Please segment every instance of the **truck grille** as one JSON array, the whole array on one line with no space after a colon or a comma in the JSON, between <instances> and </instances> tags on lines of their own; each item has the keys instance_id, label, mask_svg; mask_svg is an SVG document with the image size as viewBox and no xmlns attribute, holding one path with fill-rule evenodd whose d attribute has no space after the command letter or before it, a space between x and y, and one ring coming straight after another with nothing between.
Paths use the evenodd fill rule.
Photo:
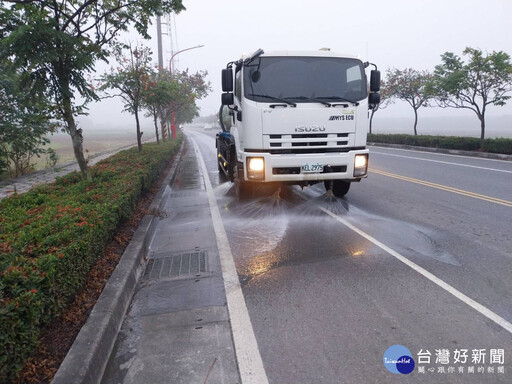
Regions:
<instances>
[{"instance_id":1,"label":"truck grille","mask_svg":"<svg viewBox=\"0 0 512 384\"><path fill-rule=\"evenodd\" d=\"M333 152L348 147L349 143L349 133L343 133L339 134L333 133L328 134L324 133L305 133L303 134L281 135L272 134L264 136L265 144L265 148L280 149L288 149L292 150L291 152L304 153L312 153L328 151L329 152Z\"/></svg>"}]
</instances>

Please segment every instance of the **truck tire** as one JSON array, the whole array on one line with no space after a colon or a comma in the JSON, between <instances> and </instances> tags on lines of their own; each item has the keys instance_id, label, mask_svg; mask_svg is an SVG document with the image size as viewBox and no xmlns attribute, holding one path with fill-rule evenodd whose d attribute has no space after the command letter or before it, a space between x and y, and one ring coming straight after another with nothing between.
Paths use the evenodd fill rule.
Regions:
<instances>
[{"instance_id":1,"label":"truck tire","mask_svg":"<svg viewBox=\"0 0 512 384\"><path fill-rule=\"evenodd\" d=\"M235 185L235 195L237 200L240 201L250 198L252 195L252 190L251 185L244 180L244 176L243 169L240 165L236 165L235 168L234 187Z\"/></svg>"},{"instance_id":2,"label":"truck tire","mask_svg":"<svg viewBox=\"0 0 512 384\"><path fill-rule=\"evenodd\" d=\"M225 140L217 137L216 145L217 149L217 163L220 182L224 182L231 178L229 164L226 165L226 170L225 172L220 162L224 161L218 156L220 155L225 159L229 160L229 152L230 148L229 144L227 144Z\"/></svg>"},{"instance_id":3,"label":"truck tire","mask_svg":"<svg viewBox=\"0 0 512 384\"><path fill-rule=\"evenodd\" d=\"M232 182L234 182L236 173L236 151L235 146L236 145L232 144L228 147L227 151L228 169L228 176L227 174L228 179Z\"/></svg>"},{"instance_id":4,"label":"truck tire","mask_svg":"<svg viewBox=\"0 0 512 384\"><path fill-rule=\"evenodd\" d=\"M218 155L219 153L218 151L217 156L217 160L218 170L220 174L224 175L224 172L221 166L221 161Z\"/></svg>"},{"instance_id":5,"label":"truck tire","mask_svg":"<svg viewBox=\"0 0 512 384\"><path fill-rule=\"evenodd\" d=\"M216 143L217 153L217 157L218 171L223 173L223 170L220 163L221 163L221 158L218 156L220 155L224 156L225 159L226 155L226 145L224 141L217 137Z\"/></svg>"},{"instance_id":6,"label":"truck tire","mask_svg":"<svg viewBox=\"0 0 512 384\"><path fill-rule=\"evenodd\" d=\"M351 183L343 180L333 180L333 186L332 191L335 197L343 197L348 193L350 186Z\"/></svg>"}]
</instances>

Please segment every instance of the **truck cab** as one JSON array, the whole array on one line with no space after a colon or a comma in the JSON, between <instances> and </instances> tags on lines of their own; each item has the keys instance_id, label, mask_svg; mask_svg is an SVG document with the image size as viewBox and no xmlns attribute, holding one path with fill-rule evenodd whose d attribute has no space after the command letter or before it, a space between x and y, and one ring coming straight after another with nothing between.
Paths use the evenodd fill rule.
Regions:
<instances>
[{"instance_id":1,"label":"truck cab","mask_svg":"<svg viewBox=\"0 0 512 384\"><path fill-rule=\"evenodd\" d=\"M327 191L339 197L343 196L348 192L351 182L358 182L367 175L368 155L366 140L368 121L368 109L379 103L380 72L373 70L369 92L365 68L369 65L355 57L327 51L280 51L266 52L259 50L250 56L228 64L222 72L222 105L219 119L224 130L217 135L217 146L218 168L222 175L235 182L237 194L242 195L249 193L253 185L260 183L284 183L305 186L323 181ZM230 121L226 123L226 110Z\"/></svg>"}]
</instances>

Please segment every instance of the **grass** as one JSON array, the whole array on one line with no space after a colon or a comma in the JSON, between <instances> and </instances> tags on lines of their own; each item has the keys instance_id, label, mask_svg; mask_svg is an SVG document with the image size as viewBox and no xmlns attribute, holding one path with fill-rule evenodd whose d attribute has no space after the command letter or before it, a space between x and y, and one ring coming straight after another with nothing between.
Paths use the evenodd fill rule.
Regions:
<instances>
[{"instance_id":1,"label":"grass","mask_svg":"<svg viewBox=\"0 0 512 384\"><path fill-rule=\"evenodd\" d=\"M83 146L86 156L93 156L97 154L114 150L127 145L136 144L136 137L134 132L122 130L112 131L91 130L84 132L84 141ZM59 159L57 164L64 164L75 160L75 158L70 136L64 133L60 133L47 137L51 140L48 147L54 149L57 153ZM41 170L46 168L48 156L45 155L35 159L35 170Z\"/></svg>"},{"instance_id":2,"label":"grass","mask_svg":"<svg viewBox=\"0 0 512 384\"><path fill-rule=\"evenodd\" d=\"M84 131L84 140L83 147L85 156L90 158L98 154L112 151L130 145L136 145L136 133L129 130L91 130ZM55 150L58 156L58 160L56 165L63 164L76 161L70 136L66 133L60 133L48 136L50 143L46 148L51 148ZM34 164L33 171L39 171L47 168L49 163L49 155L43 155L40 157L34 157L31 162ZM6 172L0 175L0 181L5 180L9 178L9 174ZM150 136L152 132L148 133L149 138Z\"/></svg>"}]
</instances>

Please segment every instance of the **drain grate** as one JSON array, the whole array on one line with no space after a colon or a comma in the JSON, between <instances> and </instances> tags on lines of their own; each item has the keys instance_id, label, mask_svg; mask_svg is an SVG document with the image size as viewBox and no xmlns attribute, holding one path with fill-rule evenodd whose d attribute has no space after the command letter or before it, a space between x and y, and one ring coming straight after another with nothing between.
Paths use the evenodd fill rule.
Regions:
<instances>
[{"instance_id":1,"label":"drain grate","mask_svg":"<svg viewBox=\"0 0 512 384\"><path fill-rule=\"evenodd\" d=\"M170 196L170 198L186 198L190 197L197 196L199 195L199 191L193 191L175 192L173 191Z\"/></svg>"},{"instance_id":2,"label":"drain grate","mask_svg":"<svg viewBox=\"0 0 512 384\"><path fill-rule=\"evenodd\" d=\"M180 168L180 173L183 174L197 174L199 173L199 169L195 168L182 168L181 170Z\"/></svg>"},{"instance_id":3,"label":"drain grate","mask_svg":"<svg viewBox=\"0 0 512 384\"><path fill-rule=\"evenodd\" d=\"M207 272L207 258L208 256L206 251L195 251L176 255L151 259L149 261L144 274L143 279L147 280L151 279L174 278L186 276L196 276L199 274Z\"/></svg>"}]
</instances>

